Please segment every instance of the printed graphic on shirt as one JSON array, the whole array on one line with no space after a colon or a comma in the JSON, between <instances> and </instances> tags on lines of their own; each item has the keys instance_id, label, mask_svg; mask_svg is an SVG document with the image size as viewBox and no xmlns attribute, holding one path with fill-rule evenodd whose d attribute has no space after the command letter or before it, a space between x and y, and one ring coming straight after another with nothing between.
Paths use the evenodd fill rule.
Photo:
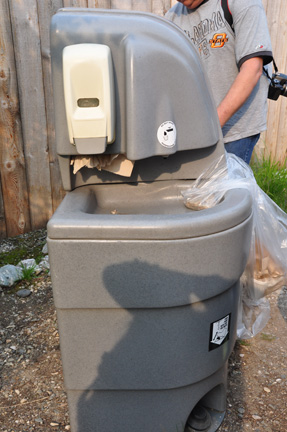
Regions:
<instances>
[{"instance_id":1,"label":"printed graphic on shirt","mask_svg":"<svg viewBox=\"0 0 287 432\"><path fill-rule=\"evenodd\" d=\"M193 31L184 30L187 35L191 40L196 47L197 45L200 55L204 58L208 58L210 55L210 48L221 48L228 41L227 34L219 31L226 28L226 22L223 14L221 11L213 12L213 13L211 18L207 18L201 21L200 21L198 25L193 27ZM212 40L209 38L213 34Z\"/></svg>"},{"instance_id":2,"label":"printed graphic on shirt","mask_svg":"<svg viewBox=\"0 0 287 432\"><path fill-rule=\"evenodd\" d=\"M209 41L211 45L211 48L222 48L228 40L226 33L218 33L214 35L213 38Z\"/></svg>"},{"instance_id":3,"label":"printed graphic on shirt","mask_svg":"<svg viewBox=\"0 0 287 432\"><path fill-rule=\"evenodd\" d=\"M219 347L220 346L229 339L230 328L231 314L228 314L228 315L221 319L212 323L210 327L210 332L209 351L211 351Z\"/></svg>"}]
</instances>

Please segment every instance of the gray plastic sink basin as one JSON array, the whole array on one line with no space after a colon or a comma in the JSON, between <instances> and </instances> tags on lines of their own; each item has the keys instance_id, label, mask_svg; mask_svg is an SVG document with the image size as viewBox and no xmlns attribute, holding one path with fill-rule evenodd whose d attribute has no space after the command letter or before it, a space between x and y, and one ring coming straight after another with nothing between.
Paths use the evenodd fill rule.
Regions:
<instances>
[{"instance_id":1,"label":"gray plastic sink basin","mask_svg":"<svg viewBox=\"0 0 287 432\"><path fill-rule=\"evenodd\" d=\"M185 207L181 191L192 185L186 182L183 184L173 183L169 182L156 182L150 183L102 185L98 187L90 188L90 194L88 202L86 202L87 206L83 211L89 214L137 215L148 215L177 214L191 212Z\"/></svg>"},{"instance_id":2,"label":"gray plastic sink basin","mask_svg":"<svg viewBox=\"0 0 287 432\"><path fill-rule=\"evenodd\" d=\"M193 211L185 207L181 192L191 186L191 182L181 181L164 181L160 182L131 184L109 184L91 185L78 188L68 193L48 224L48 237L53 238L80 239L78 238L99 239L164 239L197 237L223 231L238 225L248 218L252 212L251 197L248 191L243 189L235 189L227 192L222 202L212 208L199 211Z\"/></svg>"}]
</instances>

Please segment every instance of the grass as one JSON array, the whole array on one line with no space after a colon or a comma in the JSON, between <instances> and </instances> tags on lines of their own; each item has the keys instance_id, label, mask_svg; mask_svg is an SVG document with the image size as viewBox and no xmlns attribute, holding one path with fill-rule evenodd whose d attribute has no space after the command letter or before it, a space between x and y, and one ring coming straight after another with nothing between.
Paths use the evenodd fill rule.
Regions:
<instances>
[{"instance_id":1,"label":"grass","mask_svg":"<svg viewBox=\"0 0 287 432\"><path fill-rule=\"evenodd\" d=\"M270 341L270 342L276 339L276 336L269 334L265 333L261 333L261 339L268 341Z\"/></svg>"},{"instance_id":2,"label":"grass","mask_svg":"<svg viewBox=\"0 0 287 432\"><path fill-rule=\"evenodd\" d=\"M0 267L1 267L7 264L16 265L22 260L30 258L34 258L37 264L39 263L44 256L42 250L44 245L46 241L46 231L42 229L22 235L16 237L10 238L7 240L3 239L0 243L4 244L8 243L11 248L4 252L0 252Z\"/></svg>"},{"instance_id":3,"label":"grass","mask_svg":"<svg viewBox=\"0 0 287 432\"><path fill-rule=\"evenodd\" d=\"M35 274L35 266L28 267L22 264L20 265L22 273L21 280L30 281L34 278Z\"/></svg>"},{"instance_id":4,"label":"grass","mask_svg":"<svg viewBox=\"0 0 287 432\"><path fill-rule=\"evenodd\" d=\"M17 248L17 247L11 251L0 253L0 267L1 267L7 264L16 265L22 260L35 257L36 263L40 262L40 261L43 256L40 249L39 251L34 250L33 253L30 251L26 249L28 248L23 247Z\"/></svg>"},{"instance_id":5,"label":"grass","mask_svg":"<svg viewBox=\"0 0 287 432\"><path fill-rule=\"evenodd\" d=\"M251 343L250 342L246 340L240 340L242 339L238 340L238 344L242 346L248 346L246 347L251 346Z\"/></svg>"},{"instance_id":6,"label":"grass","mask_svg":"<svg viewBox=\"0 0 287 432\"><path fill-rule=\"evenodd\" d=\"M260 161L255 159L250 165L253 171L256 180L259 187L284 211L287 212L287 159L282 163L272 161L271 158L267 158Z\"/></svg>"}]
</instances>

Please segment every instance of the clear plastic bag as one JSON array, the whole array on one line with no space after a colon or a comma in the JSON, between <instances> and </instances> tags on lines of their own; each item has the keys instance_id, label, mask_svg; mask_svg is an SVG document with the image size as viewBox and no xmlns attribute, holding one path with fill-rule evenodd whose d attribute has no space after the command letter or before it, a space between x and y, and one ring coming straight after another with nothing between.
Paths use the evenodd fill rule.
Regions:
<instances>
[{"instance_id":1,"label":"clear plastic bag","mask_svg":"<svg viewBox=\"0 0 287 432\"><path fill-rule=\"evenodd\" d=\"M257 184L251 169L245 162L235 155L227 153L214 162L196 181L192 187L182 193L186 207L195 210L200 210L214 206L221 201L227 190L238 188L247 188L253 197L253 228L250 255L244 272L241 278L241 298L237 330L237 336L242 339L247 339L253 337L263 329L270 317L270 307L266 295L287 285L287 216L260 188Z\"/></svg>"}]
</instances>

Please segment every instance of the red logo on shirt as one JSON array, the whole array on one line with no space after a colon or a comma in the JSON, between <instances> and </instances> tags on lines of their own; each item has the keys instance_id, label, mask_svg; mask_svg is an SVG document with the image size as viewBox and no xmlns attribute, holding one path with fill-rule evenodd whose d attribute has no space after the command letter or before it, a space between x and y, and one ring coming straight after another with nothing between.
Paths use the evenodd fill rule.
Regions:
<instances>
[{"instance_id":1,"label":"red logo on shirt","mask_svg":"<svg viewBox=\"0 0 287 432\"><path fill-rule=\"evenodd\" d=\"M210 41L209 41L211 45L211 48L220 48L224 46L224 45L228 40L226 33L216 33Z\"/></svg>"}]
</instances>

